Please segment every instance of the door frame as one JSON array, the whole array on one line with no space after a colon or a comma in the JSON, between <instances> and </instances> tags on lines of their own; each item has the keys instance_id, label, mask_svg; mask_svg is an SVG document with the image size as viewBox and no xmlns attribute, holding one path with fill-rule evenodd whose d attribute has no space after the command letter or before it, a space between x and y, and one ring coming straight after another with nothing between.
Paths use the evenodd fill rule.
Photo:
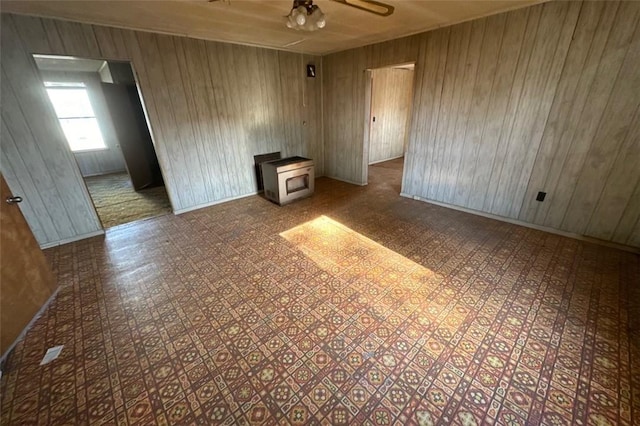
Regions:
<instances>
[{"instance_id":1,"label":"door frame","mask_svg":"<svg viewBox=\"0 0 640 426\"><path fill-rule=\"evenodd\" d=\"M151 139L154 151L159 165L160 171L172 211L175 215L175 209L173 200L170 193L167 188L167 184L164 161L158 154L157 149L157 144L154 135L154 133L144 99L138 75L135 68L134 64L131 60L115 59L109 59L101 57L85 56L69 55L33 52L29 52L31 57L32 65L37 73L44 88L44 81L33 56L40 54L52 56L63 56L81 59L90 59L108 62L116 62L128 64L131 68L135 83L139 100L144 114L145 120ZM73 158L75 166L82 182L85 195L89 200L92 207L98 223L102 230L101 234L104 234L105 228L95 206L95 203L89 191L79 166L75 155L66 142L65 144L66 149Z\"/></svg>"},{"instance_id":2,"label":"door frame","mask_svg":"<svg viewBox=\"0 0 640 426\"><path fill-rule=\"evenodd\" d=\"M363 140L362 143L362 178L361 176L362 185L368 185L368 173L372 118L373 78L372 71L381 69L392 68L410 65L414 66L414 72L412 84L412 98L411 111L409 115L409 121L407 125L407 131L406 138L411 130L411 124L413 117L415 99L416 65L417 61L409 61L377 67L365 69L364 114ZM403 170L402 183L404 180L406 167L406 155Z\"/></svg>"}]
</instances>

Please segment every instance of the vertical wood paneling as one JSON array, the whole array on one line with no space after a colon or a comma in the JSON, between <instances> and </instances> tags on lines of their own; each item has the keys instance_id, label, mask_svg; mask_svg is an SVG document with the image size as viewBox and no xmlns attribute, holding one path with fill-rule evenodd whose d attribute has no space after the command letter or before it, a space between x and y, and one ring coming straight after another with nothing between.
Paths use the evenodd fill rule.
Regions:
<instances>
[{"instance_id":1,"label":"vertical wood paneling","mask_svg":"<svg viewBox=\"0 0 640 426\"><path fill-rule=\"evenodd\" d=\"M56 25L57 21L49 19L38 19L41 21L46 33L49 46L49 49L45 51L40 51L34 50L34 44L41 42L35 38L23 38L22 40L29 52L34 53L47 53L64 55L66 51ZM18 16L14 16L14 20L18 27L27 27L34 24L28 22L29 17Z\"/></svg>"},{"instance_id":2,"label":"vertical wood paneling","mask_svg":"<svg viewBox=\"0 0 640 426\"><path fill-rule=\"evenodd\" d=\"M21 16L17 21L16 28L23 43L28 43L27 47L31 52L36 53L48 52L52 50L49 40L49 34L41 19L27 16Z\"/></svg>"},{"instance_id":3,"label":"vertical wood paneling","mask_svg":"<svg viewBox=\"0 0 640 426\"><path fill-rule=\"evenodd\" d=\"M601 22L590 48L590 55L583 70L577 97L572 106L577 115L569 130L572 134L568 140L562 141L570 145L568 154L560 166L560 176L555 188L545 188L553 198L553 202L549 204L543 225L562 228L567 209L575 189L591 143L595 135L614 82L615 77L623 59L618 48L617 55L613 47L620 33L621 8L626 3L614 4L604 8L601 18Z\"/></svg>"},{"instance_id":4,"label":"vertical wood paneling","mask_svg":"<svg viewBox=\"0 0 640 426\"><path fill-rule=\"evenodd\" d=\"M327 69L331 70L323 82L324 98L324 120L325 141L331 141L330 145L325 143L325 174L336 178L353 180L354 176L358 176L362 166L358 165L358 161L362 162L362 146L358 150L357 143L352 140L357 137L357 123L362 123L363 128L364 105L362 105L361 115L357 115L358 110L354 111L352 100L358 99L360 80L364 81L365 66L358 73L358 56L352 57L350 52L329 55L323 62L323 71ZM362 55L364 51L360 51L358 55ZM331 104L331 111L327 108Z\"/></svg>"},{"instance_id":5,"label":"vertical wood paneling","mask_svg":"<svg viewBox=\"0 0 640 426\"><path fill-rule=\"evenodd\" d=\"M206 52L202 43L191 43L181 40L184 55L181 59L182 72L188 75L189 84L185 87L190 113L193 118L194 128L196 139L201 142L197 145L198 155L204 163L204 178L205 190L210 197L221 199L228 196L224 186L229 182L222 179L225 174L215 172L221 169L216 152L220 149L216 147L220 135L216 135L217 127L211 125L212 116L209 108L211 88L206 66Z\"/></svg>"},{"instance_id":6,"label":"vertical wood paneling","mask_svg":"<svg viewBox=\"0 0 640 426\"><path fill-rule=\"evenodd\" d=\"M407 63L416 61L416 55L421 46L421 37L414 36L395 41L387 42L341 52L323 57L323 95L324 99L323 110L324 144L324 174L336 178L359 184L364 184L363 164L367 164L364 158L364 138L366 122L364 101L366 94L367 77L366 70ZM421 71L416 69L416 74Z\"/></svg>"},{"instance_id":7,"label":"vertical wood paneling","mask_svg":"<svg viewBox=\"0 0 640 426\"><path fill-rule=\"evenodd\" d=\"M116 29L110 29L114 42L118 39L122 39L126 47L126 56L122 59L128 59L136 75L140 97L143 104L146 118L151 125L149 129L157 156L161 167L166 189L172 205L174 209L179 205L178 194L176 194L176 186L172 180L174 176L173 162L168 154L167 147L167 143L160 142L166 139L162 129L162 119L156 107L158 96L151 83L147 70L149 66L145 62L142 52L143 48L139 44L136 32Z\"/></svg>"},{"instance_id":8,"label":"vertical wood paneling","mask_svg":"<svg viewBox=\"0 0 640 426\"><path fill-rule=\"evenodd\" d=\"M60 239L67 239L75 236L93 233L101 228L78 169L71 154L54 111L48 99L33 59L22 43L13 21L10 17L2 16L2 85L3 101L2 116L6 131L10 135L30 175L34 176L37 189L45 203L46 212L55 228L39 234L41 244L46 242L45 237L56 233ZM3 142L2 147L3 157L8 156L8 149ZM38 196L28 191L24 195L25 199ZM35 222L35 218L31 217L26 220ZM22 190L27 190L28 186L22 186ZM36 213L35 209L25 213ZM46 221L40 220L41 225Z\"/></svg>"},{"instance_id":9,"label":"vertical wood paneling","mask_svg":"<svg viewBox=\"0 0 640 426\"><path fill-rule=\"evenodd\" d=\"M499 184L490 211L495 214L507 217L518 217L534 161L540 144L541 132L545 125L557 83L565 58L564 52L570 41L580 5L576 3L555 2L544 4L533 49L528 63L524 85L510 137L510 142L501 171Z\"/></svg>"},{"instance_id":10,"label":"vertical wood paneling","mask_svg":"<svg viewBox=\"0 0 640 426\"><path fill-rule=\"evenodd\" d=\"M592 214L607 181L608 176L625 139L636 110L640 104L640 74L638 66L640 65L640 29L638 29L638 19L640 15L640 2L622 4L619 10L619 17L614 31L610 34L608 46L600 68L602 79L597 79L596 84L602 82L603 93L609 93L602 102L603 108L597 130L591 142L582 167L562 224L563 228L575 232L581 233L585 232ZM599 233L600 229L592 229L591 232ZM633 156L625 160L635 160Z\"/></svg>"},{"instance_id":11,"label":"vertical wood paneling","mask_svg":"<svg viewBox=\"0 0 640 426\"><path fill-rule=\"evenodd\" d=\"M286 88L289 92L287 96L290 96L294 102L290 103L284 103L285 108L282 111L281 121L284 132L283 136L287 155L290 153L295 145L295 140L302 138L302 127L295 124L303 119L299 109L295 106L303 104L303 83L293 70L297 68L301 69L305 68L302 58L298 55L293 55L283 52L277 52L278 64L278 68L280 71L276 77L279 81L281 87ZM258 137L267 138L267 133L265 134L266 126L262 125L256 131ZM255 112L260 121L264 119L262 115L259 111ZM283 90L279 90L277 95L283 94ZM254 64L248 63L242 66L251 66ZM269 75L270 71L265 71L263 74Z\"/></svg>"},{"instance_id":12,"label":"vertical wood paneling","mask_svg":"<svg viewBox=\"0 0 640 426\"><path fill-rule=\"evenodd\" d=\"M2 147L3 159L2 166L11 165L14 172L3 172L8 180L20 179L20 187L15 189L16 193L20 190L20 194L26 201L27 197L35 211L35 205L42 205L41 214L51 210L58 212L51 217L45 214L44 218L49 219L49 227L37 236L45 236L56 238L61 234L73 234L73 229L67 219L64 207L60 201L54 182L21 112L13 108L3 107L2 128ZM3 71L2 80L3 102L17 102L12 89L6 85L7 77ZM32 193L29 189L35 190L33 197L27 195ZM15 134L20 142L16 143ZM34 221L34 229L38 226Z\"/></svg>"},{"instance_id":13,"label":"vertical wood paneling","mask_svg":"<svg viewBox=\"0 0 640 426\"><path fill-rule=\"evenodd\" d=\"M601 51L594 42L602 32L601 28L610 28L616 8L608 8L610 20L603 14L604 2L587 2L582 5L571 48L568 53L565 64L542 140L528 189L519 219L543 225L551 202L540 203L535 201L536 193L543 188L550 191L548 201L555 199L555 191L551 191L557 183L563 168L563 164L571 145L572 140L583 105L575 104L584 88L590 85L588 57L600 56Z\"/></svg>"},{"instance_id":14,"label":"vertical wood paneling","mask_svg":"<svg viewBox=\"0 0 640 426\"><path fill-rule=\"evenodd\" d=\"M472 92L472 102L465 137L463 144L463 156L459 168L458 177L456 181L456 195L453 203L460 205L468 205L474 181L474 175L476 171L477 160L481 150L482 134L485 127L491 94L494 86L499 53L505 29L506 15L501 14L487 18L482 44L480 48L480 58L477 72L475 78L475 85ZM424 193L431 198L435 197L435 192L428 191ZM431 176L433 182L437 182L440 176ZM482 150L487 150L488 146L482 146Z\"/></svg>"},{"instance_id":15,"label":"vertical wood paneling","mask_svg":"<svg viewBox=\"0 0 640 426\"><path fill-rule=\"evenodd\" d=\"M446 170L450 165L452 143L451 145L449 141L453 136L460 99L460 89L462 85L459 79L460 74L466 63L466 56L469 40L471 25L461 25L452 27L447 52L444 83L442 91L442 115L438 124L436 144L438 148L440 162L437 164L438 170L435 170L435 163L431 173L441 175L447 173ZM434 198L442 195L447 186L438 179L438 184L429 188L435 194ZM451 56L452 51L457 53Z\"/></svg>"},{"instance_id":16,"label":"vertical wood paneling","mask_svg":"<svg viewBox=\"0 0 640 426\"><path fill-rule=\"evenodd\" d=\"M306 124L303 127L303 141L318 141L318 143L307 143L303 145L305 156L314 159L314 163L317 177L319 172L324 174L324 161L323 126L322 114L323 114L322 72L323 64L321 57L309 55L304 55L304 64L312 63L316 66L316 78L302 77L304 79L305 97L304 120Z\"/></svg>"},{"instance_id":17,"label":"vertical wood paneling","mask_svg":"<svg viewBox=\"0 0 640 426\"><path fill-rule=\"evenodd\" d=\"M40 222L40 243L68 238L99 226L77 172L69 172L73 156L64 149L62 134L50 108L42 107L44 90L37 93L28 88L36 79L31 52L131 60L142 92L160 162L175 209L180 210L255 191L251 168L253 154L275 150L292 154L325 155L316 161L317 172L353 182L363 181L365 70L416 61L416 78L403 192L630 245L640 245L638 217L637 151L638 47L638 2L552 2L427 33L325 56L317 69L324 84L304 78L304 62L321 59L274 51L50 20L3 15L3 135L10 134L15 148L2 148L3 157L19 156L25 168L12 164L13 176L28 174L33 185L21 183L21 189L42 200L47 221L33 203L30 214ZM549 193L544 203L532 201L541 189ZM11 95L19 108L4 108ZM621 189L621 171L630 171ZM33 114L44 118L36 124L29 119Z\"/></svg>"},{"instance_id":18,"label":"vertical wood paneling","mask_svg":"<svg viewBox=\"0 0 640 426\"><path fill-rule=\"evenodd\" d=\"M25 215L29 223L39 223L38 240L41 244L49 244L99 230L100 226L81 178L39 79L31 53L71 55L93 58L130 61L136 74L168 192L175 210L184 210L255 192L256 184L253 174L253 155L279 150L288 155L308 155L316 160L316 175L323 175L324 158L313 158L323 154L321 115L321 86L322 70L320 58L292 53L60 21L2 14L3 117L7 125L3 127L3 134L10 132L20 151L13 150L13 159L17 154L25 166L20 173L7 173L9 186L24 189L26 198L43 200L44 209L32 207ZM316 80L306 78L305 62L316 62L318 76ZM22 183L25 174L32 178L33 186ZM11 153L2 145L3 162ZM17 108L5 108L11 96Z\"/></svg>"},{"instance_id":19,"label":"vertical wood paneling","mask_svg":"<svg viewBox=\"0 0 640 426\"><path fill-rule=\"evenodd\" d=\"M2 124L2 133L1 133L3 149L3 173L6 179L10 179L15 183L14 194L22 196L22 194L34 194L31 198L24 197L20 207L26 214L33 218L31 226L34 235L38 239L54 241L60 238L55 225L47 211L46 201L40 194L38 187L42 182L38 180L38 176L34 176L29 172L28 168L16 146L15 142L5 123L3 117Z\"/></svg>"},{"instance_id":20,"label":"vertical wood paneling","mask_svg":"<svg viewBox=\"0 0 640 426\"><path fill-rule=\"evenodd\" d=\"M84 30L89 25L73 22L59 21L55 21L55 27L60 37L64 51L68 55L90 58L95 58L95 55L99 53L94 36L93 39L86 37L90 33Z\"/></svg>"},{"instance_id":21,"label":"vertical wood paneling","mask_svg":"<svg viewBox=\"0 0 640 426\"><path fill-rule=\"evenodd\" d=\"M213 87L213 95L215 103L210 104L215 111L215 115L220 118L216 126L219 130L222 143L220 147L223 153L222 160L226 168L229 178L227 190L229 194L237 193L238 190L235 177L231 175L233 172L233 165L235 162L233 155L233 144L228 142L238 139L234 133L234 127L230 117L234 116L228 112L227 101L229 95L224 93L226 85L223 75L218 52L221 46L210 44L206 44L209 72Z\"/></svg>"},{"instance_id":22,"label":"vertical wood paneling","mask_svg":"<svg viewBox=\"0 0 640 426\"><path fill-rule=\"evenodd\" d=\"M468 94L473 89L476 79L480 56L480 46L482 42L485 29L486 20L477 20L471 23L461 25L470 25L470 39L465 48L461 46L467 57L464 66L460 71L460 75L457 83L461 93L458 108L454 113L456 118L456 125L454 131L453 138L446 142L451 146L450 152L449 167L433 184L446 187L441 196L443 200L453 204L456 196L457 179L461 168L461 164L464 154L464 142L472 101ZM448 55L451 57L464 53L452 50ZM423 144L423 141L418 141L418 134L414 140L415 144ZM461 143L451 143L451 141L458 141Z\"/></svg>"},{"instance_id":23,"label":"vertical wood paneling","mask_svg":"<svg viewBox=\"0 0 640 426\"><path fill-rule=\"evenodd\" d=\"M159 35L144 34L154 38L157 43L157 58L160 63L157 71L162 78L158 80L158 84L164 84L166 92L165 105L169 119L167 126L177 140L180 153L178 157L182 159L183 163L193 165L187 169L181 170L179 174L186 175L190 191L183 194L187 204L192 205L202 204L206 198L206 188L203 175L203 165L198 155L198 143L195 139L194 130L194 123L196 123L187 106L187 94L185 89L188 85L188 76L183 77L180 71L178 63L178 57L181 53L181 49L177 48L174 42L175 37ZM190 125L183 125L182 123L190 123Z\"/></svg>"},{"instance_id":24,"label":"vertical wood paneling","mask_svg":"<svg viewBox=\"0 0 640 426\"><path fill-rule=\"evenodd\" d=\"M234 168L234 164L239 164L242 160L242 155L243 147L233 141L246 140L246 131L239 119L242 113L241 100L237 91L239 86L238 81L235 77L238 70L239 60L234 54L234 46L230 45L219 45L215 50L216 54L215 65L217 67L220 77L220 81L223 85L221 88L223 113L227 118L229 125L227 128L228 132L226 139L227 152L225 157L232 172L237 172L232 182L232 186L234 193L238 192L246 178L245 174L239 169Z\"/></svg>"},{"instance_id":25,"label":"vertical wood paneling","mask_svg":"<svg viewBox=\"0 0 640 426\"><path fill-rule=\"evenodd\" d=\"M609 166L608 175L601 183L602 191L592 212L587 231L587 235L606 240L611 239L616 231L622 232L622 236L630 234L624 228L630 226L623 221L625 212L636 212L636 221L640 214L640 195L634 196L634 191L640 183L640 136L640 107L637 106L634 121L629 127L620 148L616 154L611 154L607 157L603 156L601 150L598 154L606 158L611 158L614 162ZM604 166L602 162L591 161L591 165L596 168Z\"/></svg>"},{"instance_id":26,"label":"vertical wood paneling","mask_svg":"<svg viewBox=\"0 0 640 426\"><path fill-rule=\"evenodd\" d=\"M424 116L426 125L424 129L426 136L431 140L435 140L440 116L442 89L444 78L448 40L450 32L450 28L445 28L431 33L428 39L425 50L422 51L426 57L428 62L434 62L434 67L425 67L425 73L427 73L426 98L430 100L431 107ZM436 151L435 145L430 144L426 146L425 159L430 166L424 170L424 179L421 186L421 192L427 191L432 187L423 185L431 175L433 170L437 167L437 161L435 157Z\"/></svg>"},{"instance_id":27,"label":"vertical wood paneling","mask_svg":"<svg viewBox=\"0 0 640 426\"><path fill-rule=\"evenodd\" d=\"M502 124L495 154L492 163L490 178L487 187L482 210L487 211L491 210L495 200L499 188L502 183L502 171L506 163L512 142L511 135L518 116L518 112L532 51L535 43L542 12L542 8L530 8L526 25L523 41L518 53L517 64L513 81L511 85L505 115Z\"/></svg>"},{"instance_id":28,"label":"vertical wood paneling","mask_svg":"<svg viewBox=\"0 0 640 426\"><path fill-rule=\"evenodd\" d=\"M425 173L429 172L429 181L434 176L439 175L444 165L445 160L444 155L444 146L446 143L440 136L442 129L446 125L449 114L447 109L452 92L446 89L449 84L445 85L445 81L452 76L445 71L455 65L455 60L450 63L447 60L447 56L453 43L451 35L451 28L447 28L446 32L442 31L439 34L447 40L446 45L442 42L435 40L434 47L440 45L441 47L438 51L439 58L436 86L436 96L432 99L437 108L433 110L433 114L431 118L431 124L430 137L432 137L434 142L433 150L430 152L431 156L430 166ZM434 196L438 189L438 185L430 185L423 190Z\"/></svg>"},{"instance_id":29,"label":"vertical wood paneling","mask_svg":"<svg viewBox=\"0 0 640 426\"><path fill-rule=\"evenodd\" d=\"M371 116L376 118L375 122L371 121L371 129L368 160L369 164L383 161L403 156L406 144L407 126L410 117L413 89L413 70L405 69L384 68L372 71L372 89Z\"/></svg>"},{"instance_id":30,"label":"vertical wood paneling","mask_svg":"<svg viewBox=\"0 0 640 426\"><path fill-rule=\"evenodd\" d=\"M348 155L359 155L362 142L358 116L345 110L344 104L356 111L362 110L364 98L360 93L358 76L374 64L394 56L416 61L416 79L409 149L405 160L404 193L567 231L630 245L638 245L640 206L637 109L640 101L638 28L640 2L569 2L555 1L407 38L330 55L324 58L325 92L325 158L327 170L336 171L343 180L360 182L362 172ZM547 192L547 199L541 203L534 200L538 190Z\"/></svg>"},{"instance_id":31,"label":"vertical wood paneling","mask_svg":"<svg viewBox=\"0 0 640 426\"><path fill-rule=\"evenodd\" d=\"M122 49L115 41L113 32L111 28L98 26L94 26L93 29L100 54L100 58L107 59L121 58L126 57L126 49ZM115 32L119 34L119 31Z\"/></svg>"},{"instance_id":32,"label":"vertical wood paneling","mask_svg":"<svg viewBox=\"0 0 640 426\"><path fill-rule=\"evenodd\" d=\"M636 231L640 231L640 178L636 183L635 188L624 207L621 218L616 227L612 238L606 238L615 241L625 241L627 245L636 246L640 246L640 233ZM628 180L624 185L628 185Z\"/></svg>"},{"instance_id":33,"label":"vertical wood paneling","mask_svg":"<svg viewBox=\"0 0 640 426\"><path fill-rule=\"evenodd\" d=\"M415 130L415 134L430 137L435 136L439 109L439 100L441 93L439 86L444 74L444 66L446 50L443 45L446 39L442 29L428 34L424 37L424 42L420 45L419 58L416 64L416 78L421 82L420 87L416 87L415 100L418 96L421 100L418 104L414 104L412 126ZM422 192L424 183L429 177L431 169L425 165L431 164L434 147L430 144L415 144L410 139L409 152L414 146L416 156L415 161L415 172L412 184L416 191ZM419 109L416 114L415 109L419 105Z\"/></svg>"},{"instance_id":34,"label":"vertical wood paneling","mask_svg":"<svg viewBox=\"0 0 640 426\"><path fill-rule=\"evenodd\" d=\"M474 168L475 172L470 191L468 203L469 207L477 210L481 210L486 199L492 172L496 166L495 161L499 144L501 132L504 126L512 88L514 81L522 44L524 40L527 20L531 9L527 8L516 12L506 20L501 42L489 103L487 107L481 139L478 145L482 147L477 152Z\"/></svg>"}]
</instances>

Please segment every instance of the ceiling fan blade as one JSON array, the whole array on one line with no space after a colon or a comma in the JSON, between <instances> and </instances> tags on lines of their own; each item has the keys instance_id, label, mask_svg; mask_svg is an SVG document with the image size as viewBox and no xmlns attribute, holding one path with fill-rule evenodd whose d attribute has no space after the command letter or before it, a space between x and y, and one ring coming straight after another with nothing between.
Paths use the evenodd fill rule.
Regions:
<instances>
[{"instance_id":1,"label":"ceiling fan blade","mask_svg":"<svg viewBox=\"0 0 640 426\"><path fill-rule=\"evenodd\" d=\"M394 7L390 5L376 1L372 0L333 0L333 1L349 6L365 11L381 16L387 16L391 15L394 11Z\"/></svg>"}]
</instances>

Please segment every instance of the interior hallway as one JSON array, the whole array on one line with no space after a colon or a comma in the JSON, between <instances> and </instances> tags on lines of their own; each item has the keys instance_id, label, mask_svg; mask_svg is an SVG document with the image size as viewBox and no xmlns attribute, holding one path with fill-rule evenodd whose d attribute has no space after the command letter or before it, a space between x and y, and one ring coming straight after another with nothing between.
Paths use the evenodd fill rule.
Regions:
<instances>
[{"instance_id":1,"label":"interior hallway","mask_svg":"<svg viewBox=\"0 0 640 426\"><path fill-rule=\"evenodd\" d=\"M401 191L402 177L404 161L404 157L374 164L368 166L368 184L377 188L381 194L388 195L388 192L392 192L398 195Z\"/></svg>"},{"instance_id":2,"label":"interior hallway","mask_svg":"<svg viewBox=\"0 0 640 426\"><path fill-rule=\"evenodd\" d=\"M502 424L638 424L640 380L638 333L629 316L639 304L630 302L640 269L640 256L399 197L392 177L394 168L384 164L370 167L370 185L359 187L325 178L317 179L315 196L281 208L256 195L177 216L168 215L108 230L107 235L46 250L62 286L57 298L16 348L2 372L2 424L90 423L273 424L428 424L432 423L477 424L495 422ZM37 366L48 346L65 344L60 358L45 367Z\"/></svg>"}]
</instances>

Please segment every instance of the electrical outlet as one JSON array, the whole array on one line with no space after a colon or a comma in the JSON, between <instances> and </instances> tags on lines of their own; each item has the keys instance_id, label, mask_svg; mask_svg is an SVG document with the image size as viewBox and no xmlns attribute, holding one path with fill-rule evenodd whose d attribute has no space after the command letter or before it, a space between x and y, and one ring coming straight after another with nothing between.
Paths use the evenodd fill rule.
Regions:
<instances>
[{"instance_id":1,"label":"electrical outlet","mask_svg":"<svg viewBox=\"0 0 640 426\"><path fill-rule=\"evenodd\" d=\"M546 194L546 192L538 192L536 199L536 201L542 202L543 201L544 201Z\"/></svg>"}]
</instances>

